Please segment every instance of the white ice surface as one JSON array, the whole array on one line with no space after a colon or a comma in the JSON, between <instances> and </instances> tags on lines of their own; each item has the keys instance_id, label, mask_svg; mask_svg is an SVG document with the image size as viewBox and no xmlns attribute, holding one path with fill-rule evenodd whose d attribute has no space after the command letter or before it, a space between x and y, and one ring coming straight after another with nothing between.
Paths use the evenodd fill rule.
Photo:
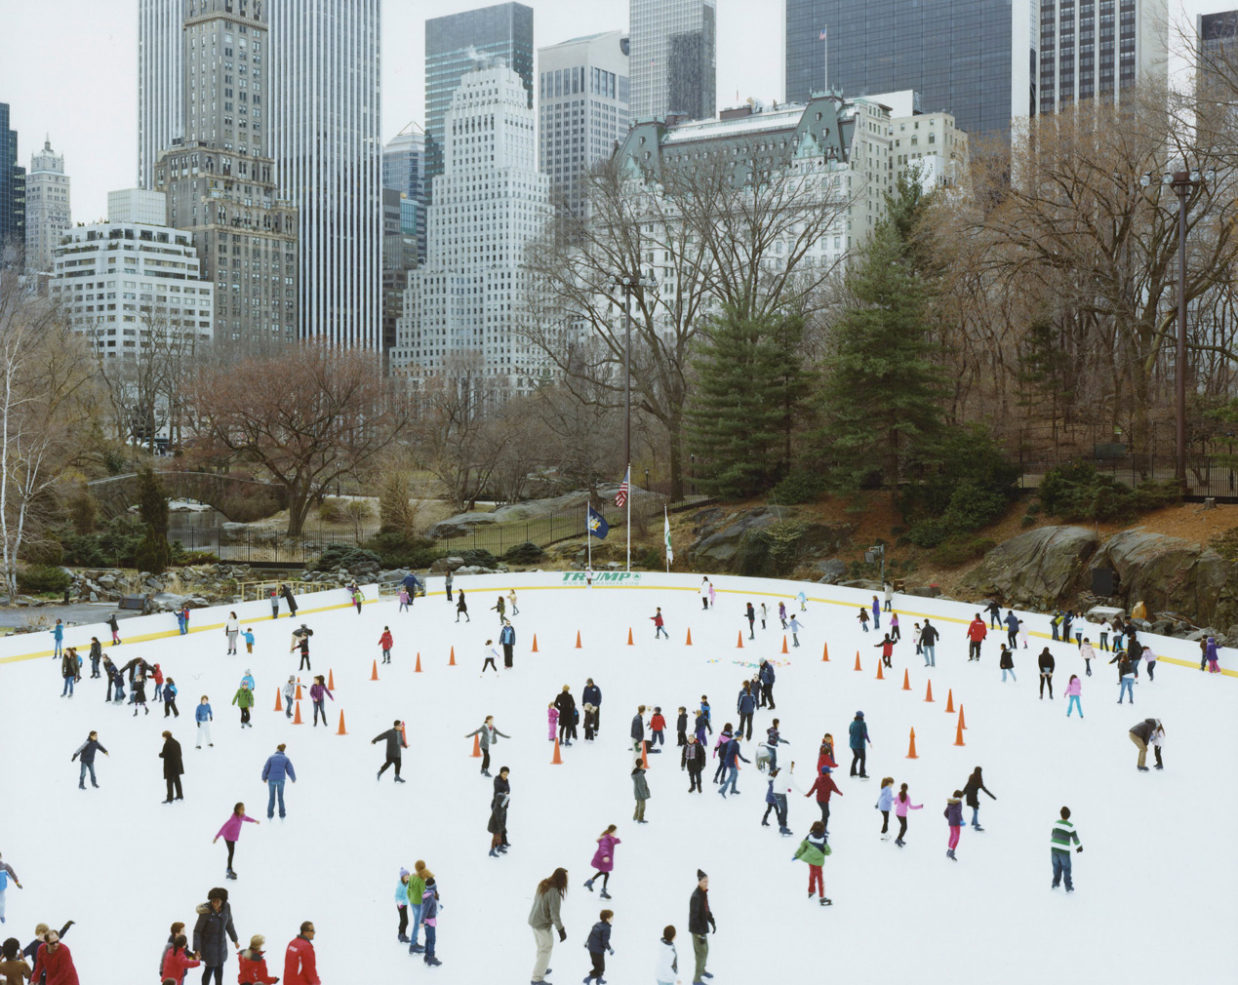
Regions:
<instances>
[{"instance_id":1,"label":"white ice surface","mask_svg":"<svg viewBox=\"0 0 1238 985\"><path fill-rule=\"evenodd\" d=\"M714 983L811 982L1181 983L1233 980L1237 897L1238 681L1161 660L1154 684L1141 675L1134 707L1118 707L1115 669L1101 664L1083 686L1084 720L1066 719L1061 691L1082 665L1073 647L1057 644L1056 699L1037 700L1035 659L1044 637L1016 656L1018 683L1000 684L994 631L979 665L966 663L964 628L976 606L895 596L906 636L916 618L931 612L942 630L931 705L923 700L928 674L906 641L896 648L894 679L874 680L879 636L861 633L854 616L866 593L825 586L719 577L717 609L701 612L697 576L642 574L639 587L566 587L560 574L457 578L469 597L473 623L457 625L438 578L410 613L398 615L394 599L312 616L314 671L333 669L336 687L329 729L293 726L273 710L276 689L296 667L286 618L255 620L256 654L226 657L224 634L196 614L193 634L107 649L115 660L140 654L178 680L181 716L171 727L185 750L185 803L162 806L161 706L144 718L103 702L103 681L82 680L73 699L60 699L59 662L44 658L0 666L0 848L27 888L9 887L6 935L28 942L36 922L78 921L66 939L84 985L152 981L170 921L187 922L211 886L228 885L239 935L265 934L272 973L283 976L282 950L303 919L313 919L322 982L525 983L535 951L526 919L535 883L560 864L571 872L563 913L569 938L554 949L552 982L578 983L589 968L583 942L604 903L616 912L607 979L617 985L650 982L662 926L677 926L681 980L692 981L688 905L698 867L708 872L719 934L710 941ZM766 783L753 766L740 772L739 797L719 798L707 768L704 795L689 795L674 746L675 709L710 695L715 731L735 716L736 693L760 656L780 660L774 698L797 781L807 790L823 731L834 733L840 765L825 878L833 909L807 901L807 867L790 857L818 811L799 797L789 808L793 839L759 826ZM420 858L435 872L440 887L439 968L429 969L397 943L393 896L399 868ZM510 853L498 861L487 856L490 787L464 738L488 713L511 738L495 747L493 768L511 766ZM589 675L604 691L600 739L564 750L564 765L551 766L545 706L566 682L578 699ZM633 824L628 729L637 703L662 706L671 746L651 759L648 825ZM997 802L982 797L983 834L964 830L956 864L946 859L945 800L979 763ZM515 671L479 679L482 643L498 636L493 601L514 583L520 592ZM1049 831L1061 804L1070 805L1086 851L1074 857L1075 894L1050 891ZM915 803L905 850L879 840L878 785L883 774L908 783ZM288 820L267 823L261 766L278 742L286 742L299 779L287 787ZM398 717L409 720L404 785L374 781L383 749L368 742ZM607 903L583 889L596 836L613 821L621 838ZM1167 728L1164 772L1137 773L1128 728L1151 715ZM238 799L263 823L245 826L236 852L237 882L224 883L224 844L210 841ZM872 734L868 782L847 778L846 725L862 708ZM775 606L804 587L810 597L799 648L783 656ZM93 727L111 754L96 763L102 790L79 791L71 755ZM254 728L242 732L230 701L245 668L258 678ZM204 692L216 710L214 749L194 750L193 707ZM769 629L750 644L742 614L747 600L770 605ZM394 665L368 680L383 625L395 634ZM966 747L954 747L956 717L943 713L948 689L966 709ZM653 606L661 604L672 640L653 642ZM1157 650L1190 658L1192 645L1166 641ZM760 710L753 737L762 736L773 715ZM904 758L913 726L920 759ZM335 735L341 708L350 734Z\"/></svg>"}]
</instances>

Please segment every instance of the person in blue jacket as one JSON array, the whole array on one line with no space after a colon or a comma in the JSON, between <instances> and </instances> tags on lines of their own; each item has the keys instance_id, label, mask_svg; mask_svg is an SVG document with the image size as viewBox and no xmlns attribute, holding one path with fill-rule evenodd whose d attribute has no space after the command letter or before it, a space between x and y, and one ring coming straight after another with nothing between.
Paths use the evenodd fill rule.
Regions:
<instances>
[{"instance_id":1,"label":"person in blue jacket","mask_svg":"<svg viewBox=\"0 0 1238 985\"><path fill-rule=\"evenodd\" d=\"M592 928L585 945L590 955L592 962L591 972L583 979L583 985L587 985L591 982L604 983L605 953L614 954L610 944L611 924L614 914L610 909L603 909L599 915L599 920Z\"/></svg>"},{"instance_id":2,"label":"person in blue jacket","mask_svg":"<svg viewBox=\"0 0 1238 985\"><path fill-rule=\"evenodd\" d=\"M1012 608L1008 613L1004 621L1007 629L1008 645L1011 649L1015 649L1017 645L1017 639L1020 621Z\"/></svg>"},{"instance_id":3,"label":"person in blue jacket","mask_svg":"<svg viewBox=\"0 0 1238 985\"><path fill-rule=\"evenodd\" d=\"M98 742L96 731L91 731L86 740L71 757L71 761L80 759L79 789L85 789L85 778L88 771L90 775L92 787L98 788L94 767L95 754L100 751L105 755L109 755L108 750Z\"/></svg>"},{"instance_id":4,"label":"person in blue jacket","mask_svg":"<svg viewBox=\"0 0 1238 985\"><path fill-rule=\"evenodd\" d=\"M213 719L213 712L207 696L202 694L200 703L195 709L195 719L197 723L197 741L195 747L200 749L204 735L209 746L213 746L210 733L210 723Z\"/></svg>"},{"instance_id":5,"label":"person in blue jacket","mask_svg":"<svg viewBox=\"0 0 1238 985\"><path fill-rule=\"evenodd\" d=\"M54 639L54 657L58 657L62 656L62 648L64 636L64 627L61 619L57 619L52 632Z\"/></svg>"},{"instance_id":6,"label":"person in blue jacket","mask_svg":"<svg viewBox=\"0 0 1238 985\"><path fill-rule=\"evenodd\" d=\"M850 770L850 776L857 776L857 764L859 777L867 779L866 766L866 745L871 743L863 711L857 711L853 720L849 726L849 733L850 747L853 754Z\"/></svg>"},{"instance_id":7,"label":"person in blue jacket","mask_svg":"<svg viewBox=\"0 0 1238 985\"><path fill-rule=\"evenodd\" d=\"M772 662L767 659L762 659L759 669L760 690L759 707L768 707L771 711L776 708L773 697L773 688L775 681L775 672Z\"/></svg>"},{"instance_id":8,"label":"person in blue jacket","mask_svg":"<svg viewBox=\"0 0 1238 985\"><path fill-rule=\"evenodd\" d=\"M286 778L296 783L295 771L290 760L285 754L286 745L282 743L277 746L276 752L266 759L262 772L262 780L268 783L269 792L267 820L273 819L276 801L278 797L279 815L281 819L285 818L284 787Z\"/></svg>"},{"instance_id":9,"label":"person in blue jacket","mask_svg":"<svg viewBox=\"0 0 1238 985\"><path fill-rule=\"evenodd\" d=\"M593 723L593 730L595 734L599 731L600 719L600 704L602 700L602 694L599 687L595 684L591 676L587 681L582 693L582 702L593 706L594 712Z\"/></svg>"},{"instance_id":10,"label":"person in blue jacket","mask_svg":"<svg viewBox=\"0 0 1238 985\"><path fill-rule=\"evenodd\" d=\"M742 689L737 698L737 713L739 717L739 725L735 735L743 734L746 723L747 729L746 737L750 742L752 735L752 720L757 704L756 696L752 693L749 683L745 682Z\"/></svg>"},{"instance_id":11,"label":"person in blue jacket","mask_svg":"<svg viewBox=\"0 0 1238 985\"><path fill-rule=\"evenodd\" d=\"M516 641L516 635L513 627L508 619L504 619L502 628L499 635L499 642L503 649L505 669L511 669L513 666L513 652Z\"/></svg>"},{"instance_id":12,"label":"person in blue jacket","mask_svg":"<svg viewBox=\"0 0 1238 985\"><path fill-rule=\"evenodd\" d=\"M725 798L728 784L732 794L739 794L736 786L740 761L750 763L742 754L740 747L740 741L736 732L730 739L723 748L721 756L723 767L728 771L723 779L718 792ZM728 722L727 731L731 727Z\"/></svg>"}]
</instances>

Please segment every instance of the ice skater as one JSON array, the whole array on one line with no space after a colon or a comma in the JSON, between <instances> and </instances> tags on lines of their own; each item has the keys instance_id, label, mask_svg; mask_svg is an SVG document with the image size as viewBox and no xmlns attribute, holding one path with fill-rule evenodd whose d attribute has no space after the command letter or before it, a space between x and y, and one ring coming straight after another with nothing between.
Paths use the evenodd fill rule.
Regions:
<instances>
[{"instance_id":1,"label":"ice skater","mask_svg":"<svg viewBox=\"0 0 1238 985\"><path fill-rule=\"evenodd\" d=\"M828 766L821 766L812 786L804 796L807 798L816 795L816 800L821 813L821 819L824 831L828 834L828 824L830 812L829 804L831 795L835 792L842 797L843 793L840 788L836 785L831 776L832 768Z\"/></svg>"},{"instance_id":2,"label":"ice skater","mask_svg":"<svg viewBox=\"0 0 1238 985\"><path fill-rule=\"evenodd\" d=\"M388 626L384 626L384 630L378 642L382 653L382 664L391 664L391 651L393 647L393 638L390 630Z\"/></svg>"},{"instance_id":3,"label":"ice skater","mask_svg":"<svg viewBox=\"0 0 1238 985\"><path fill-rule=\"evenodd\" d=\"M892 668L892 655L894 645L889 633L885 634L882 642L874 646L882 651L881 657L883 665L887 668Z\"/></svg>"},{"instance_id":4,"label":"ice skater","mask_svg":"<svg viewBox=\"0 0 1238 985\"><path fill-rule=\"evenodd\" d=\"M686 770L689 776L690 784L688 792L702 792L701 781L701 776L705 763L705 751L703 745L698 741L697 736L694 734L689 736L681 754L681 770Z\"/></svg>"},{"instance_id":5,"label":"ice skater","mask_svg":"<svg viewBox=\"0 0 1238 985\"><path fill-rule=\"evenodd\" d=\"M297 687L295 675L289 675L288 680L284 686L282 692L284 703L286 717L290 719L293 717L293 704Z\"/></svg>"},{"instance_id":6,"label":"ice skater","mask_svg":"<svg viewBox=\"0 0 1238 985\"><path fill-rule=\"evenodd\" d=\"M511 737L497 729L492 715L487 715L482 725L472 732L466 734L465 738L479 736L479 744L482 756L481 775L490 777L489 769L490 761L490 747L498 742L498 737L509 738Z\"/></svg>"},{"instance_id":7,"label":"ice skater","mask_svg":"<svg viewBox=\"0 0 1238 985\"><path fill-rule=\"evenodd\" d=\"M1078 710L1080 719L1084 718L1081 707L1081 682L1077 675L1071 675L1066 692L1068 699L1068 709L1065 717L1070 717L1072 710Z\"/></svg>"},{"instance_id":8,"label":"ice skater","mask_svg":"<svg viewBox=\"0 0 1238 985\"><path fill-rule=\"evenodd\" d=\"M1091 661L1095 659L1096 655L1089 638L1085 637L1080 645L1079 652L1085 663L1085 676L1092 676Z\"/></svg>"},{"instance_id":9,"label":"ice skater","mask_svg":"<svg viewBox=\"0 0 1238 985\"><path fill-rule=\"evenodd\" d=\"M310 649L309 638L313 635L313 631L303 622L300 627L292 633L290 649L290 653L296 650L300 650L300 659L298 670L312 670L310 659Z\"/></svg>"},{"instance_id":10,"label":"ice skater","mask_svg":"<svg viewBox=\"0 0 1238 985\"><path fill-rule=\"evenodd\" d=\"M710 586L708 577L703 577L699 592L702 605L702 610L708 610L709 606Z\"/></svg>"},{"instance_id":11,"label":"ice skater","mask_svg":"<svg viewBox=\"0 0 1238 985\"><path fill-rule=\"evenodd\" d=\"M609 877L614 867L614 847L622 842L616 835L617 825L611 823L596 840L597 847L590 863L595 872L584 884L585 888L592 892L594 888L594 883L599 877L602 881L600 893L601 898L609 899L608 886Z\"/></svg>"},{"instance_id":12,"label":"ice skater","mask_svg":"<svg viewBox=\"0 0 1238 985\"><path fill-rule=\"evenodd\" d=\"M10 879L19 890L24 888L14 869L0 858L0 922L5 921L7 884Z\"/></svg>"},{"instance_id":13,"label":"ice skater","mask_svg":"<svg viewBox=\"0 0 1238 985\"><path fill-rule=\"evenodd\" d=\"M809 834L801 841L791 861L801 860L808 864L809 870L808 897L811 900L815 887L820 907L832 905L832 900L824 895L823 865L825 857L831 852L826 836L824 822L817 821L812 824Z\"/></svg>"},{"instance_id":14,"label":"ice skater","mask_svg":"<svg viewBox=\"0 0 1238 985\"><path fill-rule=\"evenodd\" d=\"M242 728L251 728L250 711L254 702L254 695L247 683L243 682L233 697L232 704L238 706L240 711L240 724Z\"/></svg>"},{"instance_id":15,"label":"ice skater","mask_svg":"<svg viewBox=\"0 0 1238 985\"><path fill-rule=\"evenodd\" d=\"M197 739L195 748L201 749L204 737L209 747L213 747L213 741L211 741L210 724L213 720L213 712L207 695L202 695L199 704L195 709L195 720L197 724Z\"/></svg>"},{"instance_id":16,"label":"ice skater","mask_svg":"<svg viewBox=\"0 0 1238 985\"><path fill-rule=\"evenodd\" d=\"M462 614L467 622L471 622L468 612L464 590L460 589L457 593L456 616L456 622L459 623Z\"/></svg>"},{"instance_id":17,"label":"ice skater","mask_svg":"<svg viewBox=\"0 0 1238 985\"><path fill-rule=\"evenodd\" d=\"M111 631L112 643L113 647L122 643L119 633L119 627L116 614L114 613L108 616L106 623Z\"/></svg>"},{"instance_id":18,"label":"ice skater","mask_svg":"<svg viewBox=\"0 0 1238 985\"><path fill-rule=\"evenodd\" d=\"M94 767L96 751L108 755L108 750L98 742L98 732L92 730L88 735L87 739L71 757L71 761L80 759L81 766L79 776L79 789L85 789L84 783L87 772L89 772L92 787L98 788Z\"/></svg>"},{"instance_id":19,"label":"ice skater","mask_svg":"<svg viewBox=\"0 0 1238 985\"><path fill-rule=\"evenodd\" d=\"M1008 648L1005 644L1002 644L999 656L999 667L1002 673L1002 683L1005 683L1008 673L1011 679L1017 683L1017 678L1015 675L1013 659L1013 651Z\"/></svg>"},{"instance_id":20,"label":"ice skater","mask_svg":"<svg viewBox=\"0 0 1238 985\"><path fill-rule=\"evenodd\" d=\"M788 625L792 635L793 647L799 647L798 634L803 625L798 619L798 615L794 614L790 617Z\"/></svg>"},{"instance_id":21,"label":"ice skater","mask_svg":"<svg viewBox=\"0 0 1238 985\"><path fill-rule=\"evenodd\" d=\"M400 776L402 756L401 750L408 747L404 737L403 722L397 719L393 723L393 727L381 733L372 740L371 744L376 744L381 741L386 740L386 759L383 765L377 772L376 779L381 780L381 776L389 766L394 766L394 783L405 783L404 779Z\"/></svg>"},{"instance_id":22,"label":"ice skater","mask_svg":"<svg viewBox=\"0 0 1238 985\"><path fill-rule=\"evenodd\" d=\"M508 809L510 801L510 785L508 781L509 768L505 766L500 768L498 777L495 777L487 829L491 836L489 857L499 857L508 851L507 832L506 826Z\"/></svg>"},{"instance_id":23,"label":"ice skater","mask_svg":"<svg viewBox=\"0 0 1238 985\"><path fill-rule=\"evenodd\" d=\"M1053 700L1052 677L1055 667L1055 660L1046 645L1038 657L1039 679L1040 684L1039 697L1043 700L1045 688L1048 687L1050 700Z\"/></svg>"},{"instance_id":24,"label":"ice skater","mask_svg":"<svg viewBox=\"0 0 1238 985\"><path fill-rule=\"evenodd\" d=\"M962 795L962 790L955 790L953 794L948 800L943 814L947 821L950 831L948 842L947 858L957 861L956 852L963 824Z\"/></svg>"},{"instance_id":25,"label":"ice skater","mask_svg":"<svg viewBox=\"0 0 1238 985\"><path fill-rule=\"evenodd\" d=\"M866 745L871 743L863 711L857 711L849 727L849 740L852 757L850 768L850 776L867 779L866 766Z\"/></svg>"},{"instance_id":26,"label":"ice skater","mask_svg":"<svg viewBox=\"0 0 1238 985\"><path fill-rule=\"evenodd\" d=\"M590 955L592 966L590 972L583 980L583 985L595 982L599 985L605 985L604 973L605 969L605 955L614 953L610 946L611 924L614 914L610 909L602 909L599 915L599 919L592 928L585 945Z\"/></svg>"},{"instance_id":27,"label":"ice skater","mask_svg":"<svg viewBox=\"0 0 1238 985\"><path fill-rule=\"evenodd\" d=\"M325 680L322 675L316 675L310 689L310 696L314 709L313 726L317 727L320 716L325 727L329 727L325 712L325 699L329 698L334 701L333 693L326 685Z\"/></svg>"},{"instance_id":28,"label":"ice skater","mask_svg":"<svg viewBox=\"0 0 1238 985\"><path fill-rule=\"evenodd\" d=\"M503 649L504 663L505 669L511 670L513 666L513 660L514 648L516 641L516 634L509 620L505 619L499 636L499 643Z\"/></svg>"},{"instance_id":29,"label":"ice skater","mask_svg":"<svg viewBox=\"0 0 1238 985\"><path fill-rule=\"evenodd\" d=\"M750 640L754 639L754 628L756 616L755 610L752 602L746 603L745 616L749 624L750 633L749 638Z\"/></svg>"},{"instance_id":30,"label":"ice skater","mask_svg":"<svg viewBox=\"0 0 1238 985\"><path fill-rule=\"evenodd\" d=\"M666 630L661 608L657 607L655 616L649 617L655 626L655 640L661 637L669 639L669 635Z\"/></svg>"},{"instance_id":31,"label":"ice skater","mask_svg":"<svg viewBox=\"0 0 1238 985\"><path fill-rule=\"evenodd\" d=\"M247 650L247 654L252 654L255 638L252 628L246 628L242 634Z\"/></svg>"},{"instance_id":32,"label":"ice skater","mask_svg":"<svg viewBox=\"0 0 1238 985\"><path fill-rule=\"evenodd\" d=\"M858 614L857 618L861 625L863 633L869 632L869 617L867 607L861 607ZM785 619L784 621L783 628L785 628Z\"/></svg>"},{"instance_id":33,"label":"ice skater","mask_svg":"<svg viewBox=\"0 0 1238 985\"><path fill-rule=\"evenodd\" d=\"M168 677L163 686L164 716L166 719L170 715L179 719L179 711L176 704L176 698L178 693L178 689L173 678Z\"/></svg>"},{"instance_id":34,"label":"ice skater","mask_svg":"<svg viewBox=\"0 0 1238 985\"><path fill-rule=\"evenodd\" d=\"M269 792L267 814L269 821L274 816L276 800L278 799L279 815L281 819L285 818L284 788L286 779L296 782L295 770L290 760L285 754L286 744L280 743L273 754L265 761L261 776L262 780L267 783Z\"/></svg>"},{"instance_id":35,"label":"ice skater","mask_svg":"<svg viewBox=\"0 0 1238 985\"><path fill-rule=\"evenodd\" d=\"M996 798L987 788L984 784L981 766L976 766L970 775L963 789L967 804L972 810L971 826L978 832L984 830L979 823L979 793L982 791L996 802Z\"/></svg>"},{"instance_id":36,"label":"ice skater","mask_svg":"<svg viewBox=\"0 0 1238 985\"><path fill-rule=\"evenodd\" d=\"M239 623L235 611L230 611L224 630L227 640L227 655L235 655L237 652L237 641L240 631Z\"/></svg>"},{"instance_id":37,"label":"ice skater","mask_svg":"<svg viewBox=\"0 0 1238 985\"><path fill-rule=\"evenodd\" d=\"M437 927L439 906L439 895L435 876L427 870L424 875L425 883L421 900L421 921L425 934L425 942L423 960L429 966L438 966L442 965L436 954Z\"/></svg>"},{"instance_id":38,"label":"ice skater","mask_svg":"<svg viewBox=\"0 0 1238 985\"><path fill-rule=\"evenodd\" d=\"M490 611L496 611L500 626L502 625L505 619L506 605L504 597L500 593L497 597L496 604L490 608Z\"/></svg>"},{"instance_id":39,"label":"ice skater","mask_svg":"<svg viewBox=\"0 0 1238 985\"><path fill-rule=\"evenodd\" d=\"M568 887L568 871L560 866L554 870L550 876L540 881L536 889L528 922L533 931L536 945L536 957L531 976L531 983L544 983L554 944L552 928L557 929L559 942L566 940L567 934L560 916L561 904Z\"/></svg>"},{"instance_id":40,"label":"ice skater","mask_svg":"<svg viewBox=\"0 0 1238 985\"><path fill-rule=\"evenodd\" d=\"M779 826L779 833L785 836L792 834L787 825L788 809L788 798L794 789L791 779L790 770L785 771L773 766L770 772L770 776L766 796L766 808L761 822L762 826L768 826L768 818L771 810L775 813Z\"/></svg>"},{"instance_id":41,"label":"ice skater","mask_svg":"<svg viewBox=\"0 0 1238 985\"><path fill-rule=\"evenodd\" d=\"M510 609L510 616L515 618L519 613L517 595L515 588L514 587L509 590L508 597L508 605Z\"/></svg>"},{"instance_id":42,"label":"ice skater","mask_svg":"<svg viewBox=\"0 0 1238 985\"><path fill-rule=\"evenodd\" d=\"M252 823L257 824L261 822L245 814L245 806L243 802L239 802L234 805L233 812L223 824L211 843L216 844L220 837L224 838L227 849L227 859L226 878L235 880L237 876L233 868L235 845L239 837L243 823Z\"/></svg>"},{"instance_id":43,"label":"ice skater","mask_svg":"<svg viewBox=\"0 0 1238 985\"><path fill-rule=\"evenodd\" d=\"M1146 758L1148 747L1153 746L1155 755L1155 768L1159 770L1163 769L1163 765L1161 749L1165 733L1161 720L1149 718L1136 725L1129 730L1130 738L1139 750L1137 769L1144 772L1148 771L1146 764Z\"/></svg>"},{"instance_id":44,"label":"ice skater","mask_svg":"<svg viewBox=\"0 0 1238 985\"><path fill-rule=\"evenodd\" d=\"M893 785L894 777L886 777L882 778L878 801L874 806L882 814L883 822L880 834L882 840L889 840L888 828L890 811L892 807L894 795Z\"/></svg>"},{"instance_id":45,"label":"ice skater","mask_svg":"<svg viewBox=\"0 0 1238 985\"><path fill-rule=\"evenodd\" d=\"M164 744L159 755L163 762L162 770L165 781L166 791L165 804L171 803L175 800L183 800L183 793L181 777L184 771L183 766L183 756L180 744L173 736L170 731L165 730L162 734Z\"/></svg>"},{"instance_id":46,"label":"ice skater","mask_svg":"<svg viewBox=\"0 0 1238 985\"><path fill-rule=\"evenodd\" d=\"M911 803L908 792L908 783L902 783L898 794L894 799L894 810L899 823L899 831L894 843L899 847L905 847L905 836L907 829L907 818L909 810L918 810L923 808L923 804L915 804Z\"/></svg>"},{"instance_id":47,"label":"ice skater","mask_svg":"<svg viewBox=\"0 0 1238 985\"><path fill-rule=\"evenodd\" d=\"M635 801L634 820L638 823L647 823L645 819L645 805L650 796L649 787L645 776L646 772L641 759L636 759L634 767L631 773Z\"/></svg>"},{"instance_id":48,"label":"ice skater","mask_svg":"<svg viewBox=\"0 0 1238 985\"><path fill-rule=\"evenodd\" d=\"M1074 889L1072 880L1070 847L1073 841L1076 853L1081 853L1084 849L1070 819L1071 815L1070 807L1062 806L1059 813L1059 820L1055 822L1051 834L1051 858L1053 873L1052 889L1056 889L1064 877L1066 893L1071 893Z\"/></svg>"},{"instance_id":49,"label":"ice skater","mask_svg":"<svg viewBox=\"0 0 1238 985\"><path fill-rule=\"evenodd\" d=\"M482 653L483 655L483 663L480 676L484 677L486 668L489 667L494 670L496 677L499 673L497 667L498 652L494 649L492 639L486 639Z\"/></svg>"}]
</instances>

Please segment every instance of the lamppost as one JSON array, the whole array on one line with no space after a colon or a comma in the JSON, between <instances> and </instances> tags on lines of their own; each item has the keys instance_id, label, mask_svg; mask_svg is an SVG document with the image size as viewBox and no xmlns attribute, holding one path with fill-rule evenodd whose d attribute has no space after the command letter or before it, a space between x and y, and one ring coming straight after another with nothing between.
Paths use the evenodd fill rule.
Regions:
<instances>
[{"instance_id":1,"label":"lamppost","mask_svg":"<svg viewBox=\"0 0 1238 985\"><path fill-rule=\"evenodd\" d=\"M885 585L884 568L885 546L882 544L876 544L865 552L865 561L871 564L880 561L880 581L883 586Z\"/></svg>"},{"instance_id":2,"label":"lamppost","mask_svg":"<svg viewBox=\"0 0 1238 985\"><path fill-rule=\"evenodd\" d=\"M1199 189L1212 182L1215 176L1213 171L1182 170L1162 173L1159 184L1170 189L1177 195L1179 204L1178 225L1179 266L1178 275L1178 301L1175 378L1175 481L1184 492L1186 488L1186 237L1187 226L1186 221L1188 199ZM1153 174L1144 174L1140 183L1146 188L1153 183Z\"/></svg>"}]
</instances>

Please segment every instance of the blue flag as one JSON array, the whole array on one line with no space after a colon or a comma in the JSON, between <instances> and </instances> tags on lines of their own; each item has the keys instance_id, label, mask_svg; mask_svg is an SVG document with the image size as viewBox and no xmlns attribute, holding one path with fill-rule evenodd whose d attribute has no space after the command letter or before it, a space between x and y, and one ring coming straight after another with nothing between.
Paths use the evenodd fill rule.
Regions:
<instances>
[{"instance_id":1,"label":"blue flag","mask_svg":"<svg viewBox=\"0 0 1238 985\"><path fill-rule=\"evenodd\" d=\"M603 540L609 531L609 525L602 515L590 506L588 509L587 524L589 534Z\"/></svg>"}]
</instances>

